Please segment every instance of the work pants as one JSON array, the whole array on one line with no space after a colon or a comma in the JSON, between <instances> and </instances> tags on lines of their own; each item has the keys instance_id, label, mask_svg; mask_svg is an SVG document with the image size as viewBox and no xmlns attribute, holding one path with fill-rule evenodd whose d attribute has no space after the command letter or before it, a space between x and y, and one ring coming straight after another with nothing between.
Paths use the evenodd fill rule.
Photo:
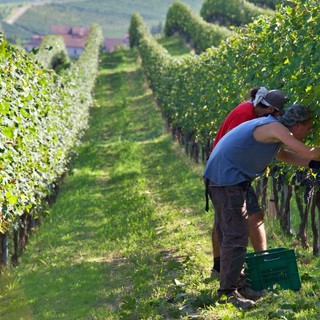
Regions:
<instances>
[{"instance_id":1,"label":"work pants","mask_svg":"<svg viewBox=\"0 0 320 320\"><path fill-rule=\"evenodd\" d=\"M241 184L226 187L214 186L209 186L209 192L215 211L215 225L220 245L220 286L218 291L218 295L221 296L224 294L228 296L238 289L241 272L244 265L248 242L248 220L246 204L246 194L249 187L248 183L243 183Z\"/></svg>"}]
</instances>

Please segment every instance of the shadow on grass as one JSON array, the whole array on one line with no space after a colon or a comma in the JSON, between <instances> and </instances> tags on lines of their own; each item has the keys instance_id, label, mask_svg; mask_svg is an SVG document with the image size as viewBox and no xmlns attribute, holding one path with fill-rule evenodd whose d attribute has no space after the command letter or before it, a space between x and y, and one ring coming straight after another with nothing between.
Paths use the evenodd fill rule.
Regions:
<instances>
[{"instance_id":1,"label":"shadow on grass","mask_svg":"<svg viewBox=\"0 0 320 320\"><path fill-rule=\"evenodd\" d=\"M162 38L158 42L167 49L170 54L170 55L175 56L181 57L183 55L190 54L191 49L190 48L187 44L185 40L181 37L177 35L174 35L174 36Z\"/></svg>"},{"instance_id":2,"label":"shadow on grass","mask_svg":"<svg viewBox=\"0 0 320 320\"><path fill-rule=\"evenodd\" d=\"M146 161L144 164L145 166L146 173L150 182L161 196L162 201L180 207L190 208L203 202L203 209L205 204L204 193L204 189L201 176L196 175L188 165L179 157L174 153L171 136L164 139L147 143L144 149Z\"/></svg>"},{"instance_id":3,"label":"shadow on grass","mask_svg":"<svg viewBox=\"0 0 320 320\"><path fill-rule=\"evenodd\" d=\"M105 54L101 56L101 60L99 65L101 70L110 70L117 69L122 65L126 66L132 64L136 63L137 59L138 56L136 51L132 50L119 50L112 53Z\"/></svg>"},{"instance_id":4,"label":"shadow on grass","mask_svg":"<svg viewBox=\"0 0 320 320\"><path fill-rule=\"evenodd\" d=\"M23 270L21 274L16 270L21 282L19 289L27 300L26 304L32 309L32 313L37 315L36 319L82 319L96 309L102 308L104 315L112 314L111 318L116 319L115 315L122 309L122 304L126 304L127 308L130 301L140 295L146 299L152 295L155 283L155 277L160 274L158 252L154 250L156 237L154 221L152 208L147 198L139 193L140 179L139 173L132 172L116 174L113 178L103 181L86 177L76 174L68 179L62 190L56 203L52 209L52 214L41 228L41 232L35 235L30 244L30 248L24 257L22 265ZM149 267L153 265L154 269Z\"/></svg>"},{"instance_id":5,"label":"shadow on grass","mask_svg":"<svg viewBox=\"0 0 320 320\"><path fill-rule=\"evenodd\" d=\"M32 313L37 315L35 319L83 319L87 316L93 313L96 308L103 308L105 315L117 313L123 297L127 292L132 290L132 283L129 276L127 279L123 274L128 274L131 265L129 261L120 258L109 261L100 257L95 258L93 257L86 261L83 259L78 262L68 263L56 266L42 264L36 271L33 269L26 273L23 287L28 307L32 309Z\"/></svg>"}]
</instances>

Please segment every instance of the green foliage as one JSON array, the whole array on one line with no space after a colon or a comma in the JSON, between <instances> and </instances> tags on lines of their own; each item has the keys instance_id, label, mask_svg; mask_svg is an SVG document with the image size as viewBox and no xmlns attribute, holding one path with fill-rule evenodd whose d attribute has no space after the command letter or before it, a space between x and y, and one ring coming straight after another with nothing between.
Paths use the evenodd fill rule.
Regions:
<instances>
[{"instance_id":1,"label":"green foliage","mask_svg":"<svg viewBox=\"0 0 320 320\"><path fill-rule=\"evenodd\" d=\"M148 32L147 27L144 25L143 20L140 14L138 13L134 13L131 18L131 20L129 30L129 43L131 48L132 48L139 45L139 42L142 34L144 34Z\"/></svg>"},{"instance_id":2,"label":"green foliage","mask_svg":"<svg viewBox=\"0 0 320 320\"><path fill-rule=\"evenodd\" d=\"M164 32L166 36L170 36L174 34L174 33L178 33L185 37L187 41L192 43L192 47L193 46L197 53L201 52L210 47L215 46L219 46L222 40L224 40L229 36L231 32L227 28L217 25L208 23L202 19L202 18L195 14L189 6L181 2L174 2L170 7L168 11L165 25Z\"/></svg>"},{"instance_id":3,"label":"green foliage","mask_svg":"<svg viewBox=\"0 0 320 320\"><path fill-rule=\"evenodd\" d=\"M139 46L139 50L144 64L149 67L145 69L146 77L150 82L151 88L157 90L161 85L164 81L158 76L163 74L167 69L172 60L171 56L169 55L168 51L159 44L155 40L150 34L141 17L138 13L137 13L132 16L130 27L129 29L130 45L133 46Z\"/></svg>"},{"instance_id":4,"label":"green foliage","mask_svg":"<svg viewBox=\"0 0 320 320\"><path fill-rule=\"evenodd\" d=\"M92 102L91 93L94 83L97 70L99 49L102 39L101 29L97 26L93 26L85 51L78 61L61 78L51 70L46 69L23 52L13 48L2 37L0 45L1 66L0 87L1 128L0 150L2 154L0 165L1 169L1 193L0 200L4 221L0 220L0 232L7 232L14 228L19 229L19 216L25 213L35 217L41 211L44 200L54 191L57 181L66 170L69 162L87 126L88 116L88 109Z\"/></svg>"},{"instance_id":5,"label":"green foliage","mask_svg":"<svg viewBox=\"0 0 320 320\"><path fill-rule=\"evenodd\" d=\"M230 27L231 26L240 26L249 23L261 15L273 15L273 10L268 9L264 9L256 6L249 2L245 0L231 0L227 1L221 0L205 0L202 6L200 13L204 20L211 22L219 23L219 24Z\"/></svg>"},{"instance_id":6,"label":"green foliage","mask_svg":"<svg viewBox=\"0 0 320 320\"><path fill-rule=\"evenodd\" d=\"M151 73L154 80L151 84L164 113L168 118L171 124L180 127L186 135L190 135L200 142L205 145L208 139L213 138L219 125L227 114L245 95L249 88L262 85L271 88L277 88L283 90L289 97L291 103L300 102L311 106L317 114L319 109L318 95L320 89L319 76L318 43L317 39L319 34L318 13L319 4L315 1L297 1L291 6L282 7L272 18L266 17L261 17L250 24L238 30L216 49L209 49L203 54L176 60L159 55L164 50L152 45L152 39L146 34L141 35L139 50L147 74ZM143 57L148 56L161 57L158 63L153 60L151 64ZM146 52L147 48L141 49L147 38L150 52ZM319 137L313 137L313 143L317 143Z\"/></svg>"},{"instance_id":7,"label":"green foliage","mask_svg":"<svg viewBox=\"0 0 320 320\"><path fill-rule=\"evenodd\" d=\"M41 63L45 68L57 70L61 65L64 65L70 62L70 59L62 36L53 35L49 35L44 38L34 57L37 61Z\"/></svg>"},{"instance_id":8,"label":"green foliage","mask_svg":"<svg viewBox=\"0 0 320 320\"><path fill-rule=\"evenodd\" d=\"M277 6L288 2L288 0L249 0L247 1L261 7L268 8L275 10L277 7Z\"/></svg>"}]
</instances>

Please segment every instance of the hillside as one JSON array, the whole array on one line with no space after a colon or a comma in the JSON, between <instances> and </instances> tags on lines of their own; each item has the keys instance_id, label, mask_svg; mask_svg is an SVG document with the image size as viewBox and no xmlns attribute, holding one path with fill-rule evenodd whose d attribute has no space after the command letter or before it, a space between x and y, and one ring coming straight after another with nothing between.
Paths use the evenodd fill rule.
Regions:
<instances>
[{"instance_id":1,"label":"hillside","mask_svg":"<svg viewBox=\"0 0 320 320\"><path fill-rule=\"evenodd\" d=\"M147 2L139 0L119 0L103 1L99 0L83 1L67 1L63 3L55 1L56 3L33 6L15 21L14 25L17 30L22 29L28 32L38 34L49 34L51 24L60 24L89 26L93 23L101 24L105 38L122 38L128 31L131 15L135 12L139 12L142 16L149 27L158 27L159 24L164 25L168 8L174 0L151 0ZM183 2L187 4L196 12L199 13L203 0L187 0ZM25 35L20 34L22 38Z\"/></svg>"}]
</instances>

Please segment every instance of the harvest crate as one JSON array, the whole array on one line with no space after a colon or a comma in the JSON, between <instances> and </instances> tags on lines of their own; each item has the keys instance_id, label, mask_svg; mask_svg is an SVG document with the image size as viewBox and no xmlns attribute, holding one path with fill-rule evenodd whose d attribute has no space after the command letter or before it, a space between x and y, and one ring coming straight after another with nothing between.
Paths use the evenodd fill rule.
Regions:
<instances>
[{"instance_id":1,"label":"harvest crate","mask_svg":"<svg viewBox=\"0 0 320 320\"><path fill-rule=\"evenodd\" d=\"M252 289L257 291L269 288L278 283L282 289L300 290L301 286L301 283L296 260L295 254L293 249L281 248L275 248L259 252L247 253L245 263L245 271L247 279L247 283Z\"/></svg>"}]
</instances>

